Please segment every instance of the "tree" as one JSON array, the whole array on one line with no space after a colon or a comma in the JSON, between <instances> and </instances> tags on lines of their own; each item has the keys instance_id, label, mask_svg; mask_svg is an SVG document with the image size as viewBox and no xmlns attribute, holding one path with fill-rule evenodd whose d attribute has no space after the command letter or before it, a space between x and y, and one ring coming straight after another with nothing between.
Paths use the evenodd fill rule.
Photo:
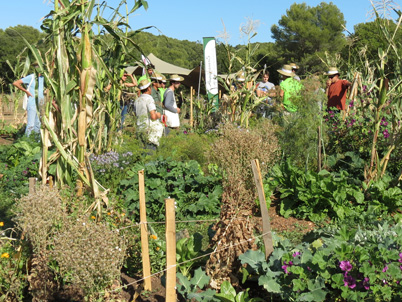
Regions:
<instances>
[{"instance_id":1,"label":"tree","mask_svg":"<svg viewBox=\"0 0 402 302\"><path fill-rule=\"evenodd\" d=\"M397 25L394 21L390 20L377 18L375 21L357 24L354 28L354 34L350 35L351 44L348 50L349 52L349 57L351 65L359 66L363 63L359 60L366 59L371 62L375 62L379 60L378 49L386 50L390 44L386 34L382 33L381 27L389 33L388 37L391 37L396 29L395 41L402 41L402 29L399 27L396 31ZM401 47L396 47L398 54L391 50L388 54L388 61L385 69L387 74L393 72L396 67L395 64L397 60L397 56L402 57L402 52Z\"/></svg>"},{"instance_id":2,"label":"tree","mask_svg":"<svg viewBox=\"0 0 402 302\"><path fill-rule=\"evenodd\" d=\"M299 4L295 2L286 12L279 21L279 25L273 25L271 28L272 36L275 40L280 53L282 53L286 62L294 61L300 64L304 73L309 72L314 72L323 69L319 66L321 63L318 56L326 51L333 53L339 52L346 43L343 31L343 27L346 23L343 15L337 7L332 2L328 3L323 2L315 7L311 7L303 3Z\"/></svg>"},{"instance_id":3,"label":"tree","mask_svg":"<svg viewBox=\"0 0 402 302\"><path fill-rule=\"evenodd\" d=\"M17 62L17 58L23 51L26 47L22 37L23 37L31 44L37 44L40 39L45 35L38 30L32 27L24 25L19 25L14 27L10 27L4 30L0 30L0 71L1 77L5 79L8 82L13 82L16 76L7 63L8 60L13 67Z\"/></svg>"}]
</instances>

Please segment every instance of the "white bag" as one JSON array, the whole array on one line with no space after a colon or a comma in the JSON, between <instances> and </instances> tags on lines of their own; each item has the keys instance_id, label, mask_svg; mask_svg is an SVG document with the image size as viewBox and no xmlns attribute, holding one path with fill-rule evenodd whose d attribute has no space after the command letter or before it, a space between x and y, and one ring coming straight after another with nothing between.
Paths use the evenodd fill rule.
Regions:
<instances>
[{"instance_id":1,"label":"white bag","mask_svg":"<svg viewBox=\"0 0 402 302\"><path fill-rule=\"evenodd\" d=\"M22 107L25 111L27 108L27 104L28 98L26 93L24 91L24 94L22 100Z\"/></svg>"},{"instance_id":2,"label":"white bag","mask_svg":"<svg viewBox=\"0 0 402 302\"><path fill-rule=\"evenodd\" d=\"M175 128L179 127L180 125L180 120L179 115L178 113L174 113L170 111L166 110L165 109L164 114L165 114L167 119L166 123L168 127Z\"/></svg>"},{"instance_id":3,"label":"white bag","mask_svg":"<svg viewBox=\"0 0 402 302\"><path fill-rule=\"evenodd\" d=\"M164 129L164 125L158 120L152 121L152 119L149 123L148 134L148 141L157 146L159 146L159 140L163 135Z\"/></svg>"}]
</instances>

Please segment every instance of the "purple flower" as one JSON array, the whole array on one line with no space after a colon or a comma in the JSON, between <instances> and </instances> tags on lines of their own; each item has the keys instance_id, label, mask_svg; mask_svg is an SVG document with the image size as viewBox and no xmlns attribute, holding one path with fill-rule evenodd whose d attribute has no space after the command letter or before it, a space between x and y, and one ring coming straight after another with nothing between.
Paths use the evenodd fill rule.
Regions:
<instances>
[{"instance_id":1,"label":"purple flower","mask_svg":"<svg viewBox=\"0 0 402 302\"><path fill-rule=\"evenodd\" d=\"M188 132L184 130L183 133L184 134L188 134Z\"/></svg>"},{"instance_id":2,"label":"purple flower","mask_svg":"<svg viewBox=\"0 0 402 302\"><path fill-rule=\"evenodd\" d=\"M292 266L294 264L292 263L294 262L290 261L287 263L285 260L284 262L284 266L283 264L282 268L285 272L285 274L290 274L290 273L287 269L287 268Z\"/></svg>"},{"instance_id":3,"label":"purple flower","mask_svg":"<svg viewBox=\"0 0 402 302\"><path fill-rule=\"evenodd\" d=\"M348 275L347 274L346 272L345 274L343 282L344 280L344 286L347 286L352 289L356 287L356 281L352 276Z\"/></svg>"},{"instance_id":4,"label":"purple flower","mask_svg":"<svg viewBox=\"0 0 402 302\"><path fill-rule=\"evenodd\" d=\"M400 259L398 260L401 264L402 262L402 253L399 253L399 255Z\"/></svg>"},{"instance_id":5,"label":"purple flower","mask_svg":"<svg viewBox=\"0 0 402 302\"><path fill-rule=\"evenodd\" d=\"M295 252L295 254L294 252L292 256L295 257L299 256L302 254L298 251Z\"/></svg>"},{"instance_id":6,"label":"purple flower","mask_svg":"<svg viewBox=\"0 0 402 302\"><path fill-rule=\"evenodd\" d=\"M383 132L383 134L384 138L388 138L389 136L389 134L387 129L386 128Z\"/></svg>"},{"instance_id":7,"label":"purple flower","mask_svg":"<svg viewBox=\"0 0 402 302\"><path fill-rule=\"evenodd\" d=\"M22 174L27 175L28 173L27 169L26 171L25 169L22 173Z\"/></svg>"},{"instance_id":8,"label":"purple flower","mask_svg":"<svg viewBox=\"0 0 402 302\"><path fill-rule=\"evenodd\" d=\"M369 278L367 277L365 277L363 281L363 287L367 290L371 289L370 288L369 283Z\"/></svg>"},{"instance_id":9,"label":"purple flower","mask_svg":"<svg viewBox=\"0 0 402 302\"><path fill-rule=\"evenodd\" d=\"M386 272L388 270L388 266L385 266L382 271L382 272Z\"/></svg>"},{"instance_id":10,"label":"purple flower","mask_svg":"<svg viewBox=\"0 0 402 302\"><path fill-rule=\"evenodd\" d=\"M348 261L342 261L341 260L340 264L339 268L340 267L342 271L348 272L352 270L353 267L352 266L350 262Z\"/></svg>"}]
</instances>

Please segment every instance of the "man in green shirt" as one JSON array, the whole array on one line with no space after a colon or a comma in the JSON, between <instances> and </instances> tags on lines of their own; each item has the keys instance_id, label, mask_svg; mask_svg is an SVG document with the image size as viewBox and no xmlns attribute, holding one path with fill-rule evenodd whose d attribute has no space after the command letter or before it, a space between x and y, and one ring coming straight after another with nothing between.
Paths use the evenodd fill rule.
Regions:
<instances>
[{"instance_id":1,"label":"man in green shirt","mask_svg":"<svg viewBox=\"0 0 402 302\"><path fill-rule=\"evenodd\" d=\"M281 69L277 70L281 75L283 80L280 84L280 96L283 101L283 108L288 112L297 112L297 106L293 102L300 98L300 93L304 86L298 81L293 78L294 74L290 65L284 65Z\"/></svg>"},{"instance_id":2,"label":"man in green shirt","mask_svg":"<svg viewBox=\"0 0 402 302\"><path fill-rule=\"evenodd\" d=\"M162 75L156 72L154 72L151 77L152 85L151 92L151 96L153 97L156 107L156 111L160 113L161 114L163 113L163 109L161 100L161 96L159 88L161 87Z\"/></svg>"}]
</instances>

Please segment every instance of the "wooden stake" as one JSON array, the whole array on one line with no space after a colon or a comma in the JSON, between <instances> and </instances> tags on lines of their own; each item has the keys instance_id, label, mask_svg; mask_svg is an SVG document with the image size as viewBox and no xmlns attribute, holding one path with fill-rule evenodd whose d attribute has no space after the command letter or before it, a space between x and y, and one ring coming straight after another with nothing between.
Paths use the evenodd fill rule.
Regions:
<instances>
[{"instance_id":1,"label":"wooden stake","mask_svg":"<svg viewBox=\"0 0 402 302\"><path fill-rule=\"evenodd\" d=\"M144 170L138 171L139 183L139 189L140 211L140 219L141 239L142 259L143 267L144 289L148 291L152 291L151 278L151 273L149 251L148 233L147 226L146 208L145 193L144 174Z\"/></svg>"},{"instance_id":2,"label":"wooden stake","mask_svg":"<svg viewBox=\"0 0 402 302\"><path fill-rule=\"evenodd\" d=\"M166 270L167 268L166 276L166 302L176 302L177 297L176 296L176 242L175 219L175 208L174 199L165 199L166 209Z\"/></svg>"},{"instance_id":3,"label":"wooden stake","mask_svg":"<svg viewBox=\"0 0 402 302\"><path fill-rule=\"evenodd\" d=\"M266 203L265 194L263 188L263 184L260 170L259 161L256 159L251 161L252 168L254 176L255 183L257 188L259 199L262 218L263 228L263 238L265 249L266 260L273 251L272 233L271 232L270 221L267 207Z\"/></svg>"},{"instance_id":4,"label":"wooden stake","mask_svg":"<svg viewBox=\"0 0 402 302\"><path fill-rule=\"evenodd\" d=\"M190 127L193 128L193 92L194 90L192 86L190 88Z\"/></svg>"},{"instance_id":5,"label":"wooden stake","mask_svg":"<svg viewBox=\"0 0 402 302\"><path fill-rule=\"evenodd\" d=\"M35 187L36 183L36 178L32 177L30 177L29 180L29 194L31 194L35 193L36 189Z\"/></svg>"}]
</instances>

